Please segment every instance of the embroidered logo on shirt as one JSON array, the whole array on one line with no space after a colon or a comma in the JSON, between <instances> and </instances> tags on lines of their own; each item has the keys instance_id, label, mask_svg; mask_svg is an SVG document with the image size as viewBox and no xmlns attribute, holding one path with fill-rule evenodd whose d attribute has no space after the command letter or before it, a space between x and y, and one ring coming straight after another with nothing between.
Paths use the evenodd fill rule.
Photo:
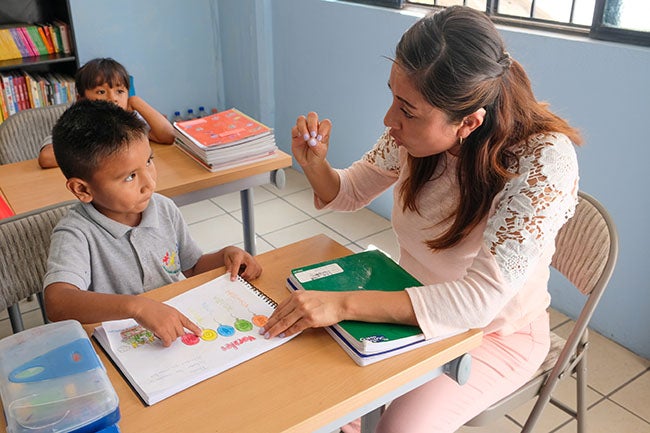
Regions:
<instances>
[{"instance_id":1,"label":"embroidered logo on shirt","mask_svg":"<svg viewBox=\"0 0 650 433\"><path fill-rule=\"evenodd\" d=\"M177 249L171 252L167 251L165 255L162 259L162 265L166 272L172 275L178 274L181 270L181 266L180 261L178 257L178 253Z\"/></svg>"}]
</instances>

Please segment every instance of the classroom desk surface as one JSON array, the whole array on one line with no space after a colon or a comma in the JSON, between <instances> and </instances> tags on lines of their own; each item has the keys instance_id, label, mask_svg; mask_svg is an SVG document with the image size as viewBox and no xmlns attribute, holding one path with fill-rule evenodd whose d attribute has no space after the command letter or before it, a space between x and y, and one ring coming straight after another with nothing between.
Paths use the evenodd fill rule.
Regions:
<instances>
[{"instance_id":1,"label":"classroom desk surface","mask_svg":"<svg viewBox=\"0 0 650 433\"><path fill-rule=\"evenodd\" d=\"M175 146L151 143L158 175L156 191L173 199L178 206L239 191L242 210L244 247L250 254L255 254L255 241L252 188L256 186L272 183L282 187L284 178L279 179L282 169L292 166L292 156L278 150L273 158L215 172L209 172ZM16 214L75 199L65 186L65 178L59 168L41 169L36 159L9 164L0 165L0 193Z\"/></svg>"},{"instance_id":2,"label":"classroom desk surface","mask_svg":"<svg viewBox=\"0 0 650 433\"><path fill-rule=\"evenodd\" d=\"M151 143L158 175L156 191L168 197L173 198L201 190L205 190L239 180L291 166L292 160L290 155L278 150L276 157L258 162L213 173L206 170L173 145L163 145ZM66 189L64 176L58 168L41 169L36 159L9 164L0 165L0 190L16 214L22 213L69 200L75 200L74 196Z\"/></svg>"},{"instance_id":3,"label":"classroom desk surface","mask_svg":"<svg viewBox=\"0 0 650 433\"><path fill-rule=\"evenodd\" d=\"M310 329L285 344L198 384L152 406L145 406L97 344L93 343L103 362L120 400L121 419L119 425L122 433L177 433L182 432L203 433L214 432L235 433L300 433L329 432L351 420L355 411L369 411L383 403L374 403L391 393L408 391L404 387L479 345L482 333L474 330L365 367L359 367L323 329ZM350 254L349 250L324 235L320 235L259 255L258 259L264 267L263 275L253 283L278 302L290 295L284 284L291 268ZM144 295L159 300L166 300L222 274L225 270L221 268L192 278L148 292ZM94 325L88 325L84 328L91 334ZM6 431L2 424L0 432Z\"/></svg>"}]
</instances>

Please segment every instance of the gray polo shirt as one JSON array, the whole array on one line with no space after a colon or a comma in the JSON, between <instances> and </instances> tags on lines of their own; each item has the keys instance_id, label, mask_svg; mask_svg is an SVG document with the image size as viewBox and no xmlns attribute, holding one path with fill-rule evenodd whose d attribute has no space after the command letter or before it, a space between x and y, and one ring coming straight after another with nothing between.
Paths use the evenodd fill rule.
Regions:
<instances>
[{"instance_id":1,"label":"gray polo shirt","mask_svg":"<svg viewBox=\"0 0 650 433\"><path fill-rule=\"evenodd\" d=\"M177 206L170 199L154 193L138 227L132 227L116 222L97 211L91 204L79 203L71 208L67 216L62 219L53 230L44 283L44 287L56 282L69 283L83 290L106 293L137 294L177 281L184 278L181 272L193 267L203 253L192 238Z\"/></svg>"}]
</instances>

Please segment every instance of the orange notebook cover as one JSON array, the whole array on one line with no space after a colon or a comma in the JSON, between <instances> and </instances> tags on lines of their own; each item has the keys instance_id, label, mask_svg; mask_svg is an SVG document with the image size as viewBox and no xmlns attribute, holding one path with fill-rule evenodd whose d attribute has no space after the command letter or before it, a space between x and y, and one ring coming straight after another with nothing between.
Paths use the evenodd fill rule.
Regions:
<instances>
[{"instance_id":1,"label":"orange notebook cover","mask_svg":"<svg viewBox=\"0 0 650 433\"><path fill-rule=\"evenodd\" d=\"M199 146L208 147L217 146L227 144L232 144L245 141L249 138L271 133L271 129L265 125L244 114L235 108L230 109L201 118L178 122L173 123L175 127Z\"/></svg>"},{"instance_id":2,"label":"orange notebook cover","mask_svg":"<svg viewBox=\"0 0 650 433\"><path fill-rule=\"evenodd\" d=\"M7 218L7 217L14 216L15 214L11 208L9 206L1 195L0 196L0 219Z\"/></svg>"}]
</instances>

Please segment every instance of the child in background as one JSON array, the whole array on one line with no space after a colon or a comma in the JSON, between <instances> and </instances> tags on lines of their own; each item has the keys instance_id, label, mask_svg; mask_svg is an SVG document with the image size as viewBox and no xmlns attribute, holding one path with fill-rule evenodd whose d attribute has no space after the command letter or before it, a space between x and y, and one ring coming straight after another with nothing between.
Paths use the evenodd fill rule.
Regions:
<instances>
[{"instance_id":1,"label":"child in background","mask_svg":"<svg viewBox=\"0 0 650 433\"><path fill-rule=\"evenodd\" d=\"M75 84L78 99L103 100L111 102L126 110L136 112L147 124L149 128L148 135L149 139L155 142L163 144L171 144L174 140L174 134L173 127L167 119L139 96L133 96L129 97L130 81L128 73L124 66L110 58L97 58L89 61L76 72L75 79ZM52 147L52 136L50 135L43 140L38 158L39 165L43 168L49 168L58 166Z\"/></svg>"},{"instance_id":2,"label":"child in background","mask_svg":"<svg viewBox=\"0 0 650 433\"><path fill-rule=\"evenodd\" d=\"M65 111L53 128L53 150L66 180L66 187L80 200L53 230L44 284L45 305L49 318L54 321L73 319L86 323L132 318L155 334L166 347L188 330L200 337L201 329L173 307L138 295L150 290L224 265L234 281L239 271L245 279L256 279L262 272L261 266L250 254L234 246L228 246L215 253L203 254L191 236L179 210L171 200L154 192L157 174L145 124L133 111L126 111L112 103L84 98Z\"/></svg>"}]
</instances>

